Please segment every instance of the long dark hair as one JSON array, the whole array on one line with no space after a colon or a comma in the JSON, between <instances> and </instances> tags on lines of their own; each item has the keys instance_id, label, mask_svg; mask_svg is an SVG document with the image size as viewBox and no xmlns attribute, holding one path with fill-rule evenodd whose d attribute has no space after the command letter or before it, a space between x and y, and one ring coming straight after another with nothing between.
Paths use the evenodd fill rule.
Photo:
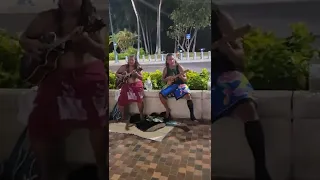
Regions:
<instances>
[{"instance_id":1,"label":"long dark hair","mask_svg":"<svg viewBox=\"0 0 320 180\"><path fill-rule=\"evenodd\" d=\"M220 32L220 28L218 26L219 16L220 18L221 12L217 4L213 2L211 4L212 8L211 9L212 13L210 14L212 14L211 21L211 33L212 33L211 37L212 43L213 43L222 37L222 33Z\"/></svg>"},{"instance_id":2,"label":"long dark hair","mask_svg":"<svg viewBox=\"0 0 320 180\"><path fill-rule=\"evenodd\" d=\"M130 58L134 58L135 62L134 67L134 69L138 70L136 69L141 68L141 66L139 62L137 60L135 55L131 55L128 57L128 61ZM129 69L129 60L126 66L127 68L127 72Z\"/></svg>"},{"instance_id":3,"label":"long dark hair","mask_svg":"<svg viewBox=\"0 0 320 180\"><path fill-rule=\"evenodd\" d=\"M169 63L168 65L167 61L169 57L174 57L174 54L173 53L169 53L167 54L165 59L166 59L165 65L168 70L169 67ZM175 65L179 66L179 64L175 58Z\"/></svg>"},{"instance_id":4,"label":"long dark hair","mask_svg":"<svg viewBox=\"0 0 320 180\"><path fill-rule=\"evenodd\" d=\"M80 9L80 13L78 21L78 26L83 26L85 30L88 26L89 26L94 24L97 19L99 19L97 13L97 11L93 4L91 0L82 0L82 3ZM64 17L64 13L60 4L60 0L57 0L58 1L57 21L57 22L59 25L58 31L57 34L59 35L63 35L62 28L62 22ZM56 0L55 0L53 1L55 2Z\"/></svg>"},{"instance_id":5,"label":"long dark hair","mask_svg":"<svg viewBox=\"0 0 320 180\"><path fill-rule=\"evenodd\" d=\"M212 11L211 15L212 13L212 19L211 17L212 21L213 22L219 21L218 20L219 16L221 12L217 4L213 2L211 2L211 7Z\"/></svg>"}]
</instances>

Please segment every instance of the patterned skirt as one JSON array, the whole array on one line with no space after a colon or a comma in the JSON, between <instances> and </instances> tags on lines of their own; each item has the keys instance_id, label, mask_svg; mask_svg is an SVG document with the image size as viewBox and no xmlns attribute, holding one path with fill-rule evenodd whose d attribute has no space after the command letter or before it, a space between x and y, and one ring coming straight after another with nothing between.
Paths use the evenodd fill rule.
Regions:
<instances>
[{"instance_id":1,"label":"patterned skirt","mask_svg":"<svg viewBox=\"0 0 320 180\"><path fill-rule=\"evenodd\" d=\"M212 74L213 83L214 81L213 86L211 94L212 98L212 120L213 122L222 117L229 115L236 106L245 101L249 100L253 100L252 96L253 88L248 80L244 74L238 71L231 71L220 74Z\"/></svg>"},{"instance_id":2,"label":"patterned skirt","mask_svg":"<svg viewBox=\"0 0 320 180\"><path fill-rule=\"evenodd\" d=\"M184 97L186 94L190 94L190 91L189 87L185 84L171 84L173 85L166 86L160 91L160 95L161 94L165 97L175 97L177 101L178 100Z\"/></svg>"}]
</instances>

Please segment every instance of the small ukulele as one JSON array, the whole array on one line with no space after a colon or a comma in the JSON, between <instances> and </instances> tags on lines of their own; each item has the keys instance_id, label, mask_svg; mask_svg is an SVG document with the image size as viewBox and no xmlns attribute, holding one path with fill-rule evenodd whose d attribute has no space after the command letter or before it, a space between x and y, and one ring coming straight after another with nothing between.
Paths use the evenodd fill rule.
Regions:
<instances>
[{"instance_id":1,"label":"small ukulele","mask_svg":"<svg viewBox=\"0 0 320 180\"><path fill-rule=\"evenodd\" d=\"M172 85L176 79L177 78L181 75L182 75L190 71L191 70L187 69L182 72L174 76L168 76L167 85Z\"/></svg>"},{"instance_id":2,"label":"small ukulele","mask_svg":"<svg viewBox=\"0 0 320 180\"><path fill-rule=\"evenodd\" d=\"M46 46L42 52L38 57L33 57L28 54L24 54L20 61L20 78L24 81L29 83L33 85L38 85L50 72L54 71L57 67L59 58L63 55L64 51L63 44L69 41L73 34L69 34L61 39L57 39L55 32L50 33L43 36L38 39ZM98 20L92 25L85 29L84 32L88 32L88 33L97 31L105 26L104 22L102 20Z\"/></svg>"},{"instance_id":3,"label":"small ukulele","mask_svg":"<svg viewBox=\"0 0 320 180\"><path fill-rule=\"evenodd\" d=\"M127 83L128 79L131 78L133 73L137 72L141 72L143 70L142 67L138 67L137 69L132 71L131 73L127 73L127 71L124 72L124 76L123 77L118 79L117 82L118 82L117 89L120 89L121 88L123 84Z\"/></svg>"},{"instance_id":4,"label":"small ukulele","mask_svg":"<svg viewBox=\"0 0 320 180\"><path fill-rule=\"evenodd\" d=\"M220 43L223 41L227 41L228 42L233 41L240 37L242 37L246 34L252 29L251 25L246 25L244 26L234 30L235 31L231 34L229 34L220 39L221 40L216 41L212 44L212 48L213 50L218 48Z\"/></svg>"}]
</instances>

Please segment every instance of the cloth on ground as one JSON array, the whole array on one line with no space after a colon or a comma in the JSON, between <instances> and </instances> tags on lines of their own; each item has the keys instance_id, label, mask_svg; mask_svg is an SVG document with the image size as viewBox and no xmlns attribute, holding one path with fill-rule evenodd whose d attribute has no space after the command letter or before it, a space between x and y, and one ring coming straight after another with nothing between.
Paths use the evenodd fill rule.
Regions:
<instances>
[{"instance_id":1,"label":"cloth on ground","mask_svg":"<svg viewBox=\"0 0 320 180\"><path fill-rule=\"evenodd\" d=\"M141 121L140 114L135 114L130 117L130 123L135 124L138 129L145 132L150 132L155 131L162 128L166 126L166 125L173 126L177 125L177 123L173 123L176 121L171 121L165 118L165 112L163 112L159 114L157 113L152 113L149 115L144 115L144 119L145 120Z\"/></svg>"}]
</instances>

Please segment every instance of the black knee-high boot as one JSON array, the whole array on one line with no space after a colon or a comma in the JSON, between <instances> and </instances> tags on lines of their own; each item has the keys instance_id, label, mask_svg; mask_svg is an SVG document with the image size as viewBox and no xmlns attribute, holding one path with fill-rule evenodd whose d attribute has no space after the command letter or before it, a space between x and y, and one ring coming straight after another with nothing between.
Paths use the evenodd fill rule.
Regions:
<instances>
[{"instance_id":1,"label":"black knee-high boot","mask_svg":"<svg viewBox=\"0 0 320 180\"><path fill-rule=\"evenodd\" d=\"M260 121L249 121L245 123L245 134L249 145L252 151L255 162L255 180L271 180L271 178L267 170L266 165L265 147L264 142L264 135L262 127Z\"/></svg>"},{"instance_id":2,"label":"black knee-high boot","mask_svg":"<svg viewBox=\"0 0 320 180\"><path fill-rule=\"evenodd\" d=\"M196 119L194 115L194 111L193 102L192 100L187 100L187 105L189 109L190 113L190 118L192 121L196 121Z\"/></svg>"}]
</instances>

